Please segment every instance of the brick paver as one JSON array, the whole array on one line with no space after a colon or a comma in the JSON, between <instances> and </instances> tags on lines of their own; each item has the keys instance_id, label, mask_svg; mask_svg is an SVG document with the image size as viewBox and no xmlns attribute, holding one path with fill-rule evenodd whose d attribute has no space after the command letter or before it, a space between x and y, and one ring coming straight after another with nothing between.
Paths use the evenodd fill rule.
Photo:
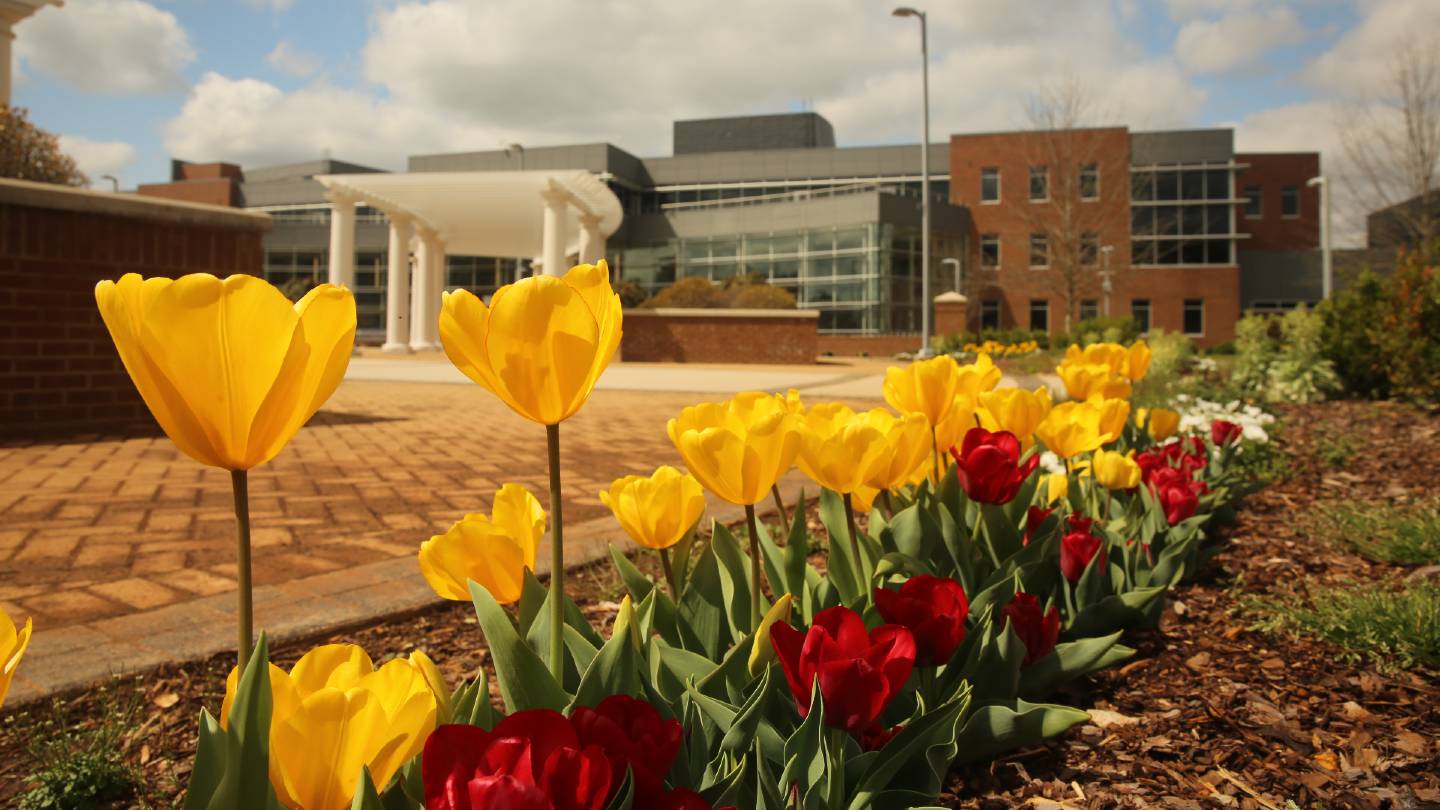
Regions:
<instances>
[{"instance_id":1,"label":"brick paver","mask_svg":"<svg viewBox=\"0 0 1440 810\"><path fill-rule=\"evenodd\" d=\"M544 429L520 418L478 386L346 381L323 410L273 462L250 473L256 586L274 585L414 555L420 543L469 511L488 511L492 495L504 482L522 483L548 505ZM0 604L14 617L33 616L39 633L183 604L234 589L234 530L228 473L192 462L162 436L81 442L0 446ZM567 526L606 515L596 494L618 475L649 472L658 463L681 463L664 432L665 420L703 395L599 390L578 416L566 422L561 431Z\"/></svg>"}]
</instances>

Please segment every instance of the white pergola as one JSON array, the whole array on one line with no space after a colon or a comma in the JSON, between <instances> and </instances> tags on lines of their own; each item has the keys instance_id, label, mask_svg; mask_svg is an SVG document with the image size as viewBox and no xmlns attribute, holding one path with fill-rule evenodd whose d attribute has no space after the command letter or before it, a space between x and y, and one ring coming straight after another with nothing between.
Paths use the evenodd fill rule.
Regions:
<instances>
[{"instance_id":1,"label":"white pergola","mask_svg":"<svg viewBox=\"0 0 1440 810\"><path fill-rule=\"evenodd\" d=\"M12 43L15 38L14 26L45 6L62 6L62 0L0 0L0 103L9 105L11 101L12 71L13 66Z\"/></svg>"},{"instance_id":2,"label":"white pergola","mask_svg":"<svg viewBox=\"0 0 1440 810\"><path fill-rule=\"evenodd\" d=\"M382 211L390 222L386 298L386 339L382 349L397 352L439 348L438 319L445 282L445 255L534 256L538 273L563 273L570 255L587 264L603 259L605 241L621 224L623 213L619 199L598 176L583 170L553 171L380 173L320 175L314 178L327 188L332 207L329 282L354 287L355 278L355 207L358 202Z\"/></svg>"}]
</instances>

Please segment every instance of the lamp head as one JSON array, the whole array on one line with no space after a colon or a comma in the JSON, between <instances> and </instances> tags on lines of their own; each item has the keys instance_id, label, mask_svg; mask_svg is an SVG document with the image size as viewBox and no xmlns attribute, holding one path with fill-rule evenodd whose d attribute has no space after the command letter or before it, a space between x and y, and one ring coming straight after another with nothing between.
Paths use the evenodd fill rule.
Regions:
<instances>
[{"instance_id":1,"label":"lamp head","mask_svg":"<svg viewBox=\"0 0 1440 810\"><path fill-rule=\"evenodd\" d=\"M1324 185L1327 179L1323 176L1318 176L1312 178L1307 181L1307 186L1312 187Z\"/></svg>"},{"instance_id":2,"label":"lamp head","mask_svg":"<svg viewBox=\"0 0 1440 810\"><path fill-rule=\"evenodd\" d=\"M897 7L892 12L892 16L901 17L922 16L922 13L911 7Z\"/></svg>"}]
</instances>

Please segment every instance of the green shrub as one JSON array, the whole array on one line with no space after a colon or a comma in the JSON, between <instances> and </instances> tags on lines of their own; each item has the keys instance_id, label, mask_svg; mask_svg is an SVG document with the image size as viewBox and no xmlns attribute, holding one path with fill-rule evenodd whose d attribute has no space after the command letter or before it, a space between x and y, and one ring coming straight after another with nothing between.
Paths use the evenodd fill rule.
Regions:
<instances>
[{"instance_id":1,"label":"green shrub","mask_svg":"<svg viewBox=\"0 0 1440 810\"><path fill-rule=\"evenodd\" d=\"M931 342L933 351L944 353L955 353L962 352L966 344L979 344L989 340L1004 344L1016 344L1033 341L1042 349L1049 349L1051 342L1048 332L1016 328L1011 329L985 329L978 332L968 332L933 336Z\"/></svg>"},{"instance_id":2,"label":"green shrub","mask_svg":"<svg viewBox=\"0 0 1440 810\"><path fill-rule=\"evenodd\" d=\"M787 290L764 283L741 285L728 290L729 306L733 308L768 309L794 309L798 306L794 295Z\"/></svg>"},{"instance_id":3,"label":"green shrub","mask_svg":"<svg viewBox=\"0 0 1440 810\"><path fill-rule=\"evenodd\" d=\"M1405 505L1344 502L1324 505L1306 520L1307 528L1320 539L1333 544L1349 546L1371 560L1411 565L1440 564L1440 498L1432 498L1426 501Z\"/></svg>"},{"instance_id":4,"label":"green shrub","mask_svg":"<svg viewBox=\"0 0 1440 810\"><path fill-rule=\"evenodd\" d=\"M697 276L681 279L639 305L643 308L731 308L796 309L796 300L788 290L772 286L753 273L727 278L723 286L717 286L706 278Z\"/></svg>"},{"instance_id":5,"label":"green shrub","mask_svg":"<svg viewBox=\"0 0 1440 810\"><path fill-rule=\"evenodd\" d=\"M708 278L696 276L682 279L661 291L642 304L643 308L720 308L727 306L727 299L722 290L714 285Z\"/></svg>"},{"instance_id":6,"label":"green shrub","mask_svg":"<svg viewBox=\"0 0 1440 810\"><path fill-rule=\"evenodd\" d=\"M1232 378L1239 389L1272 402L1317 402L1339 389L1339 382L1332 364L1323 354L1321 336L1323 321L1320 315L1301 307L1274 319L1248 313L1237 325L1236 349L1238 354Z\"/></svg>"},{"instance_id":7,"label":"green shrub","mask_svg":"<svg viewBox=\"0 0 1440 810\"><path fill-rule=\"evenodd\" d=\"M139 770L125 758L130 743L126 736L133 730L142 696L137 688L99 687L100 698L97 709L88 710L84 719L71 718L60 700L52 704L51 716L25 744L26 752L35 764L33 772L25 778L32 787L19 796L19 810L60 810L121 805L108 803L131 799L142 782Z\"/></svg>"},{"instance_id":8,"label":"green shrub","mask_svg":"<svg viewBox=\"0 0 1440 810\"><path fill-rule=\"evenodd\" d=\"M1066 338L1065 343L1076 343L1083 346L1104 342L1131 344L1140 338L1141 334L1138 322L1131 316L1113 316L1088 319L1077 323Z\"/></svg>"},{"instance_id":9,"label":"green shrub","mask_svg":"<svg viewBox=\"0 0 1440 810\"><path fill-rule=\"evenodd\" d=\"M634 281L630 280L624 280L616 291L621 301L622 307L628 309L640 306L650 297L644 288Z\"/></svg>"},{"instance_id":10,"label":"green shrub","mask_svg":"<svg viewBox=\"0 0 1440 810\"><path fill-rule=\"evenodd\" d=\"M1232 356L1236 354L1236 345L1234 341L1225 341L1218 343L1206 350L1206 355L1219 356Z\"/></svg>"},{"instance_id":11,"label":"green shrub","mask_svg":"<svg viewBox=\"0 0 1440 810\"><path fill-rule=\"evenodd\" d=\"M1426 262L1419 252L1400 255L1393 274L1383 278L1367 271L1320 307L1325 319L1322 341L1326 357L1331 360L1346 390L1358 396L1381 398L1391 397L1424 403L1440 402L1440 268Z\"/></svg>"}]
</instances>

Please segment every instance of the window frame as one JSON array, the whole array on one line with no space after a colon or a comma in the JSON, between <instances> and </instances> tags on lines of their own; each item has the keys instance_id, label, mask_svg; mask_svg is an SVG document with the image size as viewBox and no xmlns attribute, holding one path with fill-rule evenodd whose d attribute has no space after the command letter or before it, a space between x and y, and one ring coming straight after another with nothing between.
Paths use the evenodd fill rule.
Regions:
<instances>
[{"instance_id":1,"label":"window frame","mask_svg":"<svg viewBox=\"0 0 1440 810\"><path fill-rule=\"evenodd\" d=\"M1281 218L1288 219L1297 219L1301 217L1301 203L1299 187L1294 185L1282 185L1280 193L1280 212ZM1293 198L1294 204L1294 213L1286 213L1286 202L1287 194Z\"/></svg>"},{"instance_id":2,"label":"window frame","mask_svg":"<svg viewBox=\"0 0 1440 810\"><path fill-rule=\"evenodd\" d=\"M1101 263L1101 241L1099 231L1083 231L1080 237L1079 255L1081 266L1086 267L1098 267ZM1087 257L1087 251L1089 243L1093 243L1093 250Z\"/></svg>"},{"instance_id":3,"label":"window frame","mask_svg":"<svg viewBox=\"0 0 1440 810\"><path fill-rule=\"evenodd\" d=\"M1100 302L1096 299L1082 299L1079 304L1078 313L1079 317L1079 321L1093 320L1100 316ZM1091 312L1087 318L1087 311Z\"/></svg>"},{"instance_id":4,"label":"window frame","mask_svg":"<svg viewBox=\"0 0 1440 810\"><path fill-rule=\"evenodd\" d=\"M1130 310L1132 319L1136 320L1137 324L1141 326L1139 330L1142 334L1150 331L1153 326L1153 303L1152 299L1146 298L1132 298ZM1143 309L1145 316L1143 325L1138 317L1138 312ZM1136 305L1143 305L1143 307Z\"/></svg>"},{"instance_id":5,"label":"window frame","mask_svg":"<svg viewBox=\"0 0 1440 810\"><path fill-rule=\"evenodd\" d=\"M1051 265L1051 255L1048 234L1041 232L1032 232L1030 235L1029 267L1032 269L1048 269ZM1042 246L1043 254L1043 263L1039 264L1035 263L1036 253L1036 247L1037 239Z\"/></svg>"},{"instance_id":6,"label":"window frame","mask_svg":"<svg viewBox=\"0 0 1440 810\"><path fill-rule=\"evenodd\" d=\"M1206 324L1205 307L1205 298L1197 298L1193 299L1182 299L1182 333L1189 337L1204 337ZM1196 305L1198 308L1200 329L1192 332L1188 327L1188 320L1192 311L1192 305Z\"/></svg>"},{"instance_id":7,"label":"window frame","mask_svg":"<svg viewBox=\"0 0 1440 810\"><path fill-rule=\"evenodd\" d=\"M1030 299L1029 306L1029 328L1031 332L1041 331L1047 334L1050 332L1051 322L1051 309L1049 299ZM1035 317L1037 310L1037 305L1040 305L1040 311L1043 311L1045 323L1042 329L1035 326Z\"/></svg>"},{"instance_id":8,"label":"window frame","mask_svg":"<svg viewBox=\"0 0 1440 810\"><path fill-rule=\"evenodd\" d=\"M1000 269L1002 258L1002 239L1000 233L986 233L980 235L979 243L980 255L980 269L993 271ZM993 241L994 246L994 264L986 262L986 253L987 243Z\"/></svg>"},{"instance_id":9,"label":"window frame","mask_svg":"<svg viewBox=\"0 0 1440 810\"><path fill-rule=\"evenodd\" d=\"M980 327L982 330L987 328L1000 329L1002 326L1002 310L1001 301L997 299L985 299L981 301L980 316ZM986 326L987 314L994 313L994 326Z\"/></svg>"},{"instance_id":10,"label":"window frame","mask_svg":"<svg viewBox=\"0 0 1440 810\"><path fill-rule=\"evenodd\" d=\"M1101 182L1100 171L1098 163L1082 164L1079 170L1079 182L1078 189L1080 200L1084 202L1094 202L1099 201L1101 194ZM1093 175L1094 181L1094 194L1090 196L1085 195L1085 179L1087 174Z\"/></svg>"},{"instance_id":11,"label":"window frame","mask_svg":"<svg viewBox=\"0 0 1440 810\"><path fill-rule=\"evenodd\" d=\"M983 205L999 205L1003 197L1002 187L1002 177L1000 167L980 167L979 202ZM985 195L985 189L987 173L993 173L995 182L995 195L993 199L987 199Z\"/></svg>"},{"instance_id":12,"label":"window frame","mask_svg":"<svg viewBox=\"0 0 1440 810\"><path fill-rule=\"evenodd\" d=\"M1044 203L1050 201L1050 176L1049 167L1045 165L1030 166L1028 174L1027 198L1030 203ZM1043 196L1035 196L1037 177L1042 185Z\"/></svg>"}]
</instances>

